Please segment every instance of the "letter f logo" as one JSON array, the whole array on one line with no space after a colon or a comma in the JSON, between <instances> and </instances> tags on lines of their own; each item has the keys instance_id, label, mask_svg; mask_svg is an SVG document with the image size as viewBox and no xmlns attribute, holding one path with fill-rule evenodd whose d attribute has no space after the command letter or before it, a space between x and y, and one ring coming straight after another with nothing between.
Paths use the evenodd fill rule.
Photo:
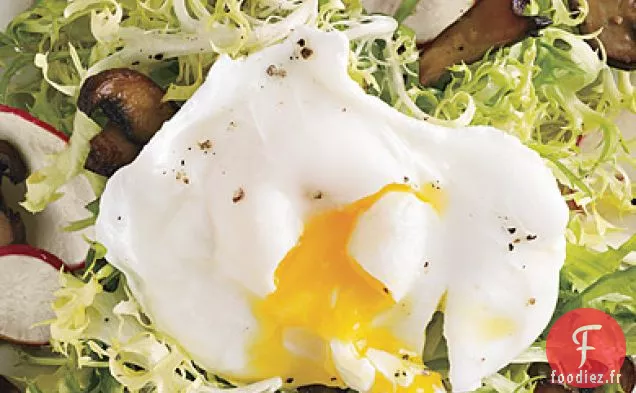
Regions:
<instances>
[{"instance_id":1,"label":"letter f logo","mask_svg":"<svg viewBox=\"0 0 636 393\"><path fill-rule=\"evenodd\" d=\"M601 330L603 326L599 325L585 325L575 330L572 335L572 339L575 344L580 345L577 349L577 351L581 351L581 362L578 368L580 369L585 363L587 359L587 351L597 349L588 345L588 331L593 330ZM579 333L582 333L582 339L580 343L577 337Z\"/></svg>"}]
</instances>

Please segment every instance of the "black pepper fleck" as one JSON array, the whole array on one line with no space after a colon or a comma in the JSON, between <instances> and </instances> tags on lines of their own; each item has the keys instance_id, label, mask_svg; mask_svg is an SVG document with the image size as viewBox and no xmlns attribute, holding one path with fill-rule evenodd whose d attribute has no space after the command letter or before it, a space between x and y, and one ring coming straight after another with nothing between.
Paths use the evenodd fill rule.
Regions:
<instances>
[{"instance_id":1,"label":"black pepper fleck","mask_svg":"<svg viewBox=\"0 0 636 393\"><path fill-rule=\"evenodd\" d=\"M428 268L430 264L427 260L424 264L424 268Z\"/></svg>"},{"instance_id":2,"label":"black pepper fleck","mask_svg":"<svg viewBox=\"0 0 636 393\"><path fill-rule=\"evenodd\" d=\"M514 250L514 246L513 243L509 243L508 246L509 251L513 251Z\"/></svg>"},{"instance_id":3,"label":"black pepper fleck","mask_svg":"<svg viewBox=\"0 0 636 393\"><path fill-rule=\"evenodd\" d=\"M507 229L510 234L514 234L516 232L516 228L512 227Z\"/></svg>"},{"instance_id":4,"label":"black pepper fleck","mask_svg":"<svg viewBox=\"0 0 636 393\"><path fill-rule=\"evenodd\" d=\"M312 56L314 52L312 49L305 47L304 46L300 53L303 58L303 59L307 59Z\"/></svg>"},{"instance_id":5,"label":"black pepper fleck","mask_svg":"<svg viewBox=\"0 0 636 393\"><path fill-rule=\"evenodd\" d=\"M383 291L385 294L389 294L390 292L388 288L386 286L385 288L384 286Z\"/></svg>"},{"instance_id":6,"label":"black pepper fleck","mask_svg":"<svg viewBox=\"0 0 636 393\"><path fill-rule=\"evenodd\" d=\"M163 59L164 57L164 55L160 53L158 55L157 53L154 57L154 59L159 61Z\"/></svg>"},{"instance_id":7,"label":"black pepper fleck","mask_svg":"<svg viewBox=\"0 0 636 393\"><path fill-rule=\"evenodd\" d=\"M337 381L337 377L331 377L330 380L333 381Z\"/></svg>"},{"instance_id":8,"label":"black pepper fleck","mask_svg":"<svg viewBox=\"0 0 636 393\"><path fill-rule=\"evenodd\" d=\"M401 45L397 48L397 53L398 55L402 55L406 50L405 44L404 46L403 44Z\"/></svg>"},{"instance_id":9,"label":"black pepper fleck","mask_svg":"<svg viewBox=\"0 0 636 393\"><path fill-rule=\"evenodd\" d=\"M306 44L306 42L304 38L302 38L298 40L297 43L299 46L304 47Z\"/></svg>"},{"instance_id":10,"label":"black pepper fleck","mask_svg":"<svg viewBox=\"0 0 636 393\"><path fill-rule=\"evenodd\" d=\"M631 204L634 206L636 206L636 198L634 198L631 200Z\"/></svg>"},{"instance_id":11,"label":"black pepper fleck","mask_svg":"<svg viewBox=\"0 0 636 393\"><path fill-rule=\"evenodd\" d=\"M404 176L403 178L403 182L406 183L407 183L411 180L410 179L408 176Z\"/></svg>"},{"instance_id":12,"label":"black pepper fleck","mask_svg":"<svg viewBox=\"0 0 636 393\"><path fill-rule=\"evenodd\" d=\"M324 195L323 195L322 191L314 191L311 196L313 200L318 200L322 199Z\"/></svg>"},{"instance_id":13,"label":"black pepper fleck","mask_svg":"<svg viewBox=\"0 0 636 393\"><path fill-rule=\"evenodd\" d=\"M537 239L537 235L527 235L526 238L528 241L532 241Z\"/></svg>"},{"instance_id":14,"label":"black pepper fleck","mask_svg":"<svg viewBox=\"0 0 636 393\"><path fill-rule=\"evenodd\" d=\"M122 219L121 215L120 217L119 215L117 218L118 221L121 221Z\"/></svg>"},{"instance_id":15,"label":"black pepper fleck","mask_svg":"<svg viewBox=\"0 0 636 393\"><path fill-rule=\"evenodd\" d=\"M407 354L403 354L402 356L402 360L409 360L409 355Z\"/></svg>"},{"instance_id":16,"label":"black pepper fleck","mask_svg":"<svg viewBox=\"0 0 636 393\"><path fill-rule=\"evenodd\" d=\"M400 376L399 370L398 372L397 370L394 374L394 377L397 378Z\"/></svg>"},{"instance_id":17,"label":"black pepper fleck","mask_svg":"<svg viewBox=\"0 0 636 393\"><path fill-rule=\"evenodd\" d=\"M130 64L133 66L136 66L140 64L140 61L134 61Z\"/></svg>"},{"instance_id":18,"label":"black pepper fleck","mask_svg":"<svg viewBox=\"0 0 636 393\"><path fill-rule=\"evenodd\" d=\"M107 323L111 320L107 317L105 317L104 320L105 323Z\"/></svg>"},{"instance_id":19,"label":"black pepper fleck","mask_svg":"<svg viewBox=\"0 0 636 393\"><path fill-rule=\"evenodd\" d=\"M180 162L181 167L182 166L185 166L185 160L182 159Z\"/></svg>"},{"instance_id":20,"label":"black pepper fleck","mask_svg":"<svg viewBox=\"0 0 636 393\"><path fill-rule=\"evenodd\" d=\"M528 305L535 305L536 303L536 299L534 298L530 298L528 301Z\"/></svg>"},{"instance_id":21,"label":"black pepper fleck","mask_svg":"<svg viewBox=\"0 0 636 393\"><path fill-rule=\"evenodd\" d=\"M283 78L287 76L287 74L286 70L278 67L274 65L267 66L266 73L269 76L275 77L274 76Z\"/></svg>"},{"instance_id":22,"label":"black pepper fleck","mask_svg":"<svg viewBox=\"0 0 636 393\"><path fill-rule=\"evenodd\" d=\"M294 378L290 378L292 377L286 379L286 383L290 384L294 382Z\"/></svg>"},{"instance_id":23,"label":"black pepper fleck","mask_svg":"<svg viewBox=\"0 0 636 393\"><path fill-rule=\"evenodd\" d=\"M205 151L206 151L212 148L213 146L213 145L210 139L200 142L197 143L200 150Z\"/></svg>"},{"instance_id":24,"label":"black pepper fleck","mask_svg":"<svg viewBox=\"0 0 636 393\"><path fill-rule=\"evenodd\" d=\"M244 192L243 188L238 188L240 189L236 190L232 198L233 203L235 203L235 204L242 200L245 196L245 190Z\"/></svg>"}]
</instances>

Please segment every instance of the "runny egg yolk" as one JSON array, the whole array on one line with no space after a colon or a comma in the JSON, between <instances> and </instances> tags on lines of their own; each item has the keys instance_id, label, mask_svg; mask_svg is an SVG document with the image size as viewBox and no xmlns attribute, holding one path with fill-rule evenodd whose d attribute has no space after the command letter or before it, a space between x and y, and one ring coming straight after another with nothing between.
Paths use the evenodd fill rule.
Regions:
<instances>
[{"instance_id":1,"label":"runny egg yolk","mask_svg":"<svg viewBox=\"0 0 636 393\"><path fill-rule=\"evenodd\" d=\"M252 358L256 360L254 366L264 374L277 375L300 384L318 383L337 384L339 379L329 356L323 357L323 370L315 370L321 367L293 355L284 346L284 334L287 329L298 329L319 340L322 346L317 349L325 354L329 353L329 341L334 340L352 343L363 358L368 348L385 351L404 361L409 350L387 330L375 327L372 322L380 315L395 305L389 289L363 269L348 253L348 244L359 217L385 195L394 192L411 193L440 212L443 208L443 193L432 184L417 192L405 184L392 184L386 186L378 192L342 208L321 213L309 220L299 241L280 263L275 274L276 290L256 306L256 314L263 327L263 332L252 349ZM442 385L438 374L416 375L411 385L403 387L376 371L372 392L378 393L397 392L429 393ZM407 360L412 365L424 369L418 355Z\"/></svg>"}]
</instances>

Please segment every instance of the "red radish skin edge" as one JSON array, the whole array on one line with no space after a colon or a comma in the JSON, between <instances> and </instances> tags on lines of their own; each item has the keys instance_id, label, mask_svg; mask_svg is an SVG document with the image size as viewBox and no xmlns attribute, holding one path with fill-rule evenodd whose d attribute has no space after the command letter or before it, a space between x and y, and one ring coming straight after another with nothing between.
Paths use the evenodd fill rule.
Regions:
<instances>
[{"instance_id":1,"label":"red radish skin edge","mask_svg":"<svg viewBox=\"0 0 636 393\"><path fill-rule=\"evenodd\" d=\"M85 267L85 260L71 266L67 265L54 255L46 251L27 245L9 245L11 246L0 247L0 256L12 254L25 255L41 259L47 262L60 271L63 266L65 271L71 272L80 270ZM41 120L29 113L21 109L1 104L0 105L0 113L6 113L15 115L43 129L68 144L69 140L69 136L57 129L52 125ZM4 250L9 248L9 252ZM53 261L52 263L48 261Z\"/></svg>"},{"instance_id":2,"label":"red radish skin edge","mask_svg":"<svg viewBox=\"0 0 636 393\"><path fill-rule=\"evenodd\" d=\"M57 270L62 270L69 272L77 271L84 268L84 263L72 266L67 265L55 255L45 250L24 244L16 244L0 247L0 257L11 255L21 255L36 258L48 264Z\"/></svg>"},{"instance_id":3,"label":"red radish skin edge","mask_svg":"<svg viewBox=\"0 0 636 393\"><path fill-rule=\"evenodd\" d=\"M60 131L51 125L35 117L29 113L23 110L13 107L1 104L0 105L0 113L7 113L15 115L45 130L67 143L69 142L69 137L64 133Z\"/></svg>"},{"instance_id":4,"label":"red radish skin edge","mask_svg":"<svg viewBox=\"0 0 636 393\"><path fill-rule=\"evenodd\" d=\"M580 135L577 137L576 146L579 147L581 146L581 144L585 138L585 136L584 135Z\"/></svg>"},{"instance_id":5,"label":"red radish skin edge","mask_svg":"<svg viewBox=\"0 0 636 393\"><path fill-rule=\"evenodd\" d=\"M17 245L11 245L0 247L0 257L10 255L21 255L36 258L58 270L62 270L72 272L80 270L86 266L84 260L79 264L72 266L67 265L55 255L47 251L28 245L19 244ZM26 111L6 105L0 104L0 113L6 113L15 115L45 130L67 144L69 141L69 136L60 131L50 124L43 121L35 117ZM14 341L5 337L1 337L6 341L21 345L34 347L47 345L48 342L35 343Z\"/></svg>"},{"instance_id":6,"label":"red radish skin edge","mask_svg":"<svg viewBox=\"0 0 636 393\"><path fill-rule=\"evenodd\" d=\"M71 267L65 264L56 256L49 252L29 245L21 244L17 244L0 247L0 257L12 255L18 255L35 258L49 265L55 269L71 272L79 270L84 267L84 262L80 265ZM31 347L38 347L48 345L48 342L27 342L12 340L11 338L0 335L0 339L8 342L14 344Z\"/></svg>"}]
</instances>

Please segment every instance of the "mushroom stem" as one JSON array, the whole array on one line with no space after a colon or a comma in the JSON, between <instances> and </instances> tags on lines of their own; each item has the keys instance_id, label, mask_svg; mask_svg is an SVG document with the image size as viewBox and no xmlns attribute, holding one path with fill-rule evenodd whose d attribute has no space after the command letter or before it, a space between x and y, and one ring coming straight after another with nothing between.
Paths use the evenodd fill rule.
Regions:
<instances>
[{"instance_id":1,"label":"mushroom stem","mask_svg":"<svg viewBox=\"0 0 636 393\"><path fill-rule=\"evenodd\" d=\"M9 142L5 140L0 140L0 176L6 176L15 184L19 183L25 180L27 176L28 170L18 150Z\"/></svg>"},{"instance_id":2,"label":"mushroom stem","mask_svg":"<svg viewBox=\"0 0 636 393\"><path fill-rule=\"evenodd\" d=\"M26 244L26 232L24 224L21 219L20 215L2 205L0 208L0 246L4 246L12 244Z\"/></svg>"},{"instance_id":3,"label":"mushroom stem","mask_svg":"<svg viewBox=\"0 0 636 393\"><path fill-rule=\"evenodd\" d=\"M93 138L90 142L91 149L85 163L85 168L100 175L109 177L113 175L116 170L132 162L136 157L142 148L129 140L128 140L120 128L110 121L100 133Z\"/></svg>"},{"instance_id":4,"label":"mushroom stem","mask_svg":"<svg viewBox=\"0 0 636 393\"><path fill-rule=\"evenodd\" d=\"M134 70L120 68L104 71L88 78L80 90L78 101L78 108L90 116L99 107L108 118L109 122L102 131L90 141L91 149L84 168L104 176L111 176L117 169L132 162L141 149L161 127L164 122L173 116L176 110L172 103L162 101L165 92L148 77Z\"/></svg>"},{"instance_id":5,"label":"mushroom stem","mask_svg":"<svg viewBox=\"0 0 636 393\"><path fill-rule=\"evenodd\" d=\"M165 92L148 77L134 70L120 68L105 71L88 78L81 88L78 100L78 108L90 116L99 107L108 118L122 130L131 141L140 144L145 144L160 128L164 122L172 117L176 111L171 103L162 101Z\"/></svg>"}]
</instances>

